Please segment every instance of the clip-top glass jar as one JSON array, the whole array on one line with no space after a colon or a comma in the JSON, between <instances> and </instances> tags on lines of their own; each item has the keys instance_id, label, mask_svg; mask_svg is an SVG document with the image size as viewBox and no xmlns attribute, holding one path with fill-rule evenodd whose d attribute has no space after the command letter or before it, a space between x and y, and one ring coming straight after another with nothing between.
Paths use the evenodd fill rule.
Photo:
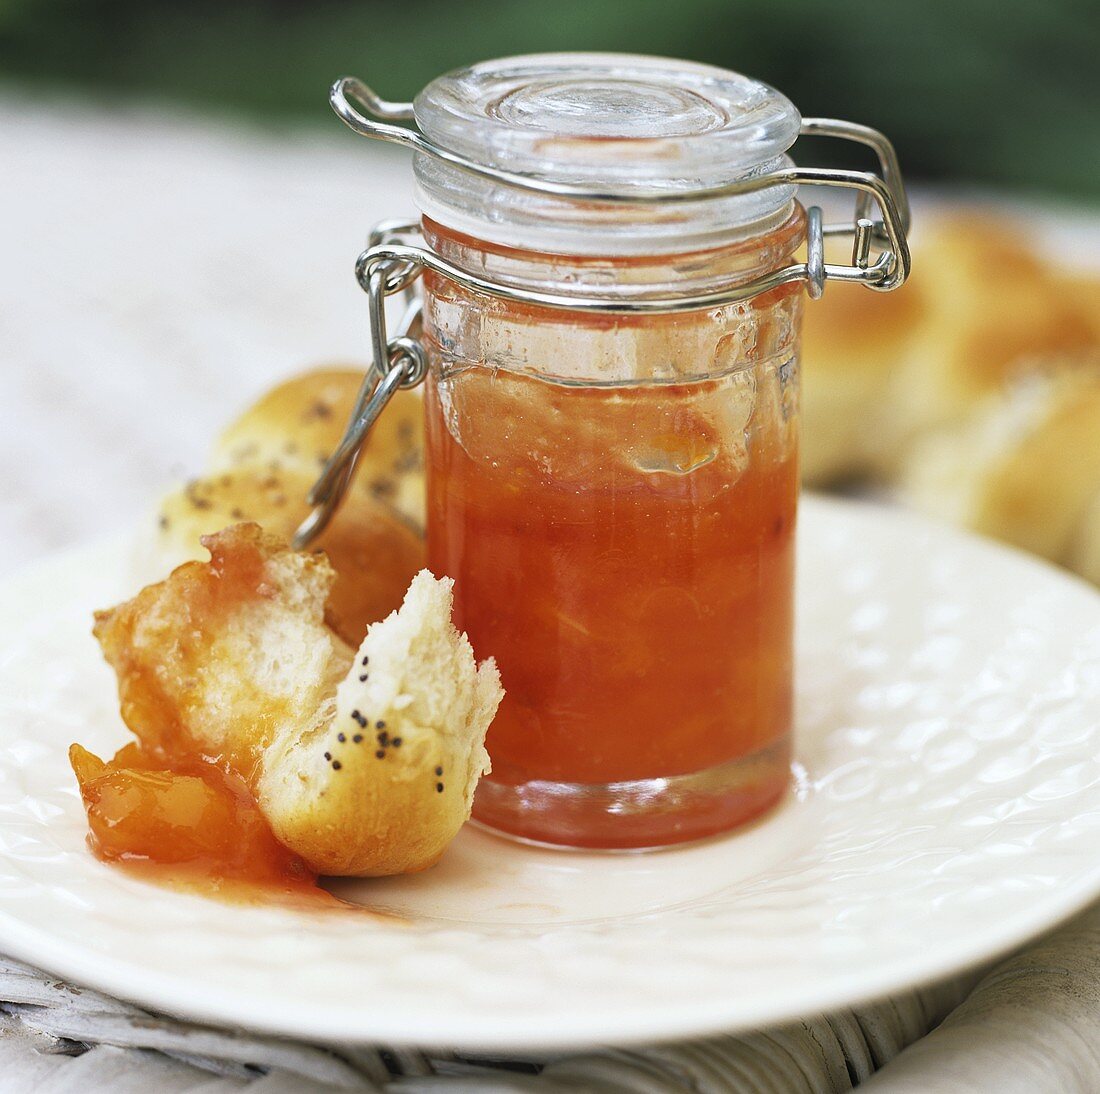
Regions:
<instances>
[{"instance_id":1,"label":"clip-top glass jar","mask_svg":"<svg viewBox=\"0 0 1100 1094\"><path fill-rule=\"evenodd\" d=\"M426 379L429 563L434 573L455 578L456 621L480 656L495 656L507 694L487 739L493 770L476 792L474 818L503 832L547 844L611 848L655 847L723 832L763 812L785 793L791 761L794 535L798 488L798 340L804 284L817 296L828 277L892 289L907 276L906 208L891 148L878 133L838 122L803 122L789 100L760 82L708 66L633 56L565 54L492 61L440 77L409 105L385 103L353 79L334 86L333 105L353 129L414 146L420 225L382 227L359 262L359 278L370 296L376 374L345 440L314 491L318 509L302 540L326 520L352 471L356 447L394 388ZM786 153L801 132L850 137L878 151L882 174L795 168ZM823 227L818 209L805 213L794 192L799 183L837 184L860 192L854 224ZM851 265L825 265L822 237L844 231L854 237ZM399 337L387 335L384 297L404 291L410 306ZM418 131L369 119L363 106L379 118L414 118ZM422 302L422 337L409 337Z\"/></svg>"}]
</instances>

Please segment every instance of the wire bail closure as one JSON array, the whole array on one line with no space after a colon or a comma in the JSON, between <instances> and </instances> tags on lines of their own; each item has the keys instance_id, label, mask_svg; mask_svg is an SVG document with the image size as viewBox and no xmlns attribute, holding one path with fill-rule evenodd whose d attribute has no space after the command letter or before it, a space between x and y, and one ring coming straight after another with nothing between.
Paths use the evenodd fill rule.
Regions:
<instances>
[{"instance_id":1,"label":"wire bail closure","mask_svg":"<svg viewBox=\"0 0 1100 1094\"><path fill-rule=\"evenodd\" d=\"M858 283L876 292L893 291L905 282L912 266L907 241L911 214L896 154L890 141L877 130L838 119L802 118L800 136L837 138L866 146L875 153L881 172L790 166L716 186L685 191L632 189L629 193L602 190L520 174L481 164L435 144L417 129L390 123L416 120L412 104L384 100L358 78L342 77L330 90L331 107L346 125L360 135L397 144L496 182L548 195L616 205L692 202L755 191L774 186L828 186L856 192L854 221L826 224L820 206L808 207L806 260L716 291L630 299L564 294L503 285L463 270L421 244L406 241L418 232L417 222L391 221L378 224L356 263L356 277L368 297L372 361L344 436L307 497L314 510L294 535L294 548L304 549L325 529L346 493L359 452L373 424L398 389L417 386L426 376L428 359L416 335L422 309L416 282L425 269L449 279L467 290L508 301L590 313L625 314L665 314L709 309L739 303L787 284L804 283L812 300L821 297L827 281ZM836 264L825 261L825 238L840 236L852 238L851 263ZM397 293L405 298L405 311L392 339L388 334L384 299Z\"/></svg>"},{"instance_id":2,"label":"wire bail closure","mask_svg":"<svg viewBox=\"0 0 1100 1094\"><path fill-rule=\"evenodd\" d=\"M821 237L852 236L852 262L847 265L822 263L824 274L809 271L807 262L787 267L782 285L797 280L840 280L860 282L877 291L889 291L900 286L908 276L911 264L907 241L911 214L895 150L885 135L872 128L837 119L803 118L800 127L801 137L831 137L870 147L878 159L880 174L866 171L791 166L710 187L676 191L636 188L628 193L604 190L539 178L481 164L432 142L420 130L390 123L414 120L413 104L384 101L369 86L353 76L336 80L329 94L334 112L357 134L406 147L476 175L520 189L587 202L620 205L676 204L747 193L775 186L829 186L857 192L854 223L820 224ZM761 279L742 286L749 291L743 300L776 286ZM883 249L873 262L869 259L872 244ZM877 206L879 218L871 218L872 206Z\"/></svg>"}]
</instances>

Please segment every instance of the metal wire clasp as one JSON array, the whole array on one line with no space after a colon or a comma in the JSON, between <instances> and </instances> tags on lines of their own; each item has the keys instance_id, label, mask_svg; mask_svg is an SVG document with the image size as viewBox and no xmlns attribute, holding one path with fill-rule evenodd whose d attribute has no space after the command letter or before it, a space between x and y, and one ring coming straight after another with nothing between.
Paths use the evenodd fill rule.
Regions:
<instances>
[{"instance_id":1,"label":"metal wire clasp","mask_svg":"<svg viewBox=\"0 0 1100 1094\"><path fill-rule=\"evenodd\" d=\"M347 492L359 453L373 425L398 389L414 387L423 381L427 368L427 357L417 336L421 313L421 301L413 286L420 272L420 265L413 260L389 259L371 263L360 279L368 295L372 358L371 367L358 393L355 408L339 446L329 458L307 498L313 510L296 532L292 545L299 550L309 545L327 526ZM406 306L393 336L389 336L385 311L385 298L396 293L404 294ZM394 226L387 223L378 226L371 236L372 247L392 237Z\"/></svg>"},{"instance_id":2,"label":"metal wire clasp","mask_svg":"<svg viewBox=\"0 0 1100 1094\"><path fill-rule=\"evenodd\" d=\"M520 189L587 202L616 205L677 204L752 192L771 187L827 186L856 192L854 221L824 224L819 216L810 226L810 243L822 257L787 268L784 282L807 281L811 296L819 296L826 280L854 281L878 291L889 291L905 283L911 263L907 240L911 213L895 150L885 135L872 128L837 119L803 118L799 135L844 140L870 148L878 159L879 173L855 170L790 166L706 188L683 190L632 188L629 192L599 189L526 175L482 164L433 143L420 130L390 123L414 120L413 104L385 101L360 79L345 76L334 83L329 100L335 113L357 134L403 146L465 171ZM822 239L835 236L852 237L852 260L848 265L824 263ZM761 281L747 284L743 300L775 286ZM882 250L873 260L869 253L876 244ZM876 206L879 216L870 215Z\"/></svg>"}]
</instances>

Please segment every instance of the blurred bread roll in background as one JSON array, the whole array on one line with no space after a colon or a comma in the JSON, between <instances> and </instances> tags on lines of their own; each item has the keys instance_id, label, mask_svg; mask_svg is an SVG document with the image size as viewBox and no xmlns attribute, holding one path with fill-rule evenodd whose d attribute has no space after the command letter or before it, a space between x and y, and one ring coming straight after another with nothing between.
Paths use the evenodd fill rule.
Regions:
<instances>
[{"instance_id":1,"label":"blurred bread roll in background","mask_svg":"<svg viewBox=\"0 0 1100 1094\"><path fill-rule=\"evenodd\" d=\"M1065 565L1079 564L1083 556L1077 547L1093 501L1100 489L1100 357L1095 366L1031 374L1009 390L990 396L965 419L916 441L898 479L901 498L923 512L1001 540Z\"/></svg>"},{"instance_id":2,"label":"blurred bread roll in background","mask_svg":"<svg viewBox=\"0 0 1100 1094\"><path fill-rule=\"evenodd\" d=\"M915 278L923 315L902 355L892 398L898 409L898 452L912 438L929 429L960 421L986 396L1002 391L1035 362L1048 368L1061 363L1073 368L1076 356L1095 346L1094 332L1075 301L1065 295L1058 272L1039 259L1018 232L991 220L952 218L934 223L920 250L921 264Z\"/></svg>"},{"instance_id":3,"label":"blurred bread roll in background","mask_svg":"<svg viewBox=\"0 0 1100 1094\"><path fill-rule=\"evenodd\" d=\"M960 211L916 223L912 278L898 293L876 294L853 286L835 285L806 309L803 360L803 480L810 486L875 485L928 515L1001 539L1100 581L1100 276L1060 268L1041 258L1015 223Z\"/></svg>"},{"instance_id":4,"label":"blurred bread roll in background","mask_svg":"<svg viewBox=\"0 0 1100 1094\"><path fill-rule=\"evenodd\" d=\"M808 301L804 309L802 355L802 434L801 461L803 481L810 486L828 486L867 475L872 469L886 465L895 426L890 391L896 367L923 318L923 306L918 293L909 290L915 276L898 291L879 295L859 286L829 285L820 300ZM851 258L829 246L829 261L846 262Z\"/></svg>"},{"instance_id":5,"label":"blurred bread roll in background","mask_svg":"<svg viewBox=\"0 0 1100 1094\"><path fill-rule=\"evenodd\" d=\"M1059 282L1059 290L1065 294L1066 300L1075 308L1080 319L1087 325L1090 332L1090 341L1093 346L1100 345L1100 271L1089 276L1079 274L1061 278Z\"/></svg>"},{"instance_id":6,"label":"blurred bread roll in background","mask_svg":"<svg viewBox=\"0 0 1100 1094\"><path fill-rule=\"evenodd\" d=\"M811 485L828 485L853 476L893 482L909 446L925 432L962 420L988 396L1004 390L1035 364L1074 366L1078 357L1100 347L1100 279L1077 278L1069 291L1065 271L1053 269L1034 252L1017 228L988 217L959 213L918 222L913 236L913 275L900 291L881 295L851 285L830 285L821 299L806 307L804 326L804 480Z\"/></svg>"},{"instance_id":7,"label":"blurred bread roll in background","mask_svg":"<svg viewBox=\"0 0 1100 1094\"><path fill-rule=\"evenodd\" d=\"M365 370L328 368L305 373L274 387L230 425L215 444L207 473L165 496L139 545L138 575L143 582L152 581L183 562L206 557L200 537L249 520L287 542L310 511L305 498L326 459L337 446L354 407ZM412 578L424 565L423 402L417 391L399 391L381 416L362 451L348 495L334 519L312 546L327 553L337 576L326 609L328 622L347 642L358 643L369 625L398 607Z\"/></svg>"}]
</instances>

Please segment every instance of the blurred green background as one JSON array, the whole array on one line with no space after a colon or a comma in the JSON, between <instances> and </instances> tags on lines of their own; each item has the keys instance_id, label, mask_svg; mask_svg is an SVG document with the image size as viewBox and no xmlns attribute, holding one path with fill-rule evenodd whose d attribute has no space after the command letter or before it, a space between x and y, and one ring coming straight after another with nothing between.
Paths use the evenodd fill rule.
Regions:
<instances>
[{"instance_id":1,"label":"blurred green background","mask_svg":"<svg viewBox=\"0 0 1100 1094\"><path fill-rule=\"evenodd\" d=\"M711 62L760 77L784 90L806 114L836 115L878 126L894 138L909 176L1100 200L1100 2L1094 0L554 0L544 3L498 0L296 0L0 0L0 82L39 94L72 93L103 99L158 97L208 111L248 117L263 125L291 123L335 127L326 105L326 87L340 73L361 74L387 98L408 98L436 74L484 58L524 52L578 49L650 52Z\"/></svg>"}]
</instances>

